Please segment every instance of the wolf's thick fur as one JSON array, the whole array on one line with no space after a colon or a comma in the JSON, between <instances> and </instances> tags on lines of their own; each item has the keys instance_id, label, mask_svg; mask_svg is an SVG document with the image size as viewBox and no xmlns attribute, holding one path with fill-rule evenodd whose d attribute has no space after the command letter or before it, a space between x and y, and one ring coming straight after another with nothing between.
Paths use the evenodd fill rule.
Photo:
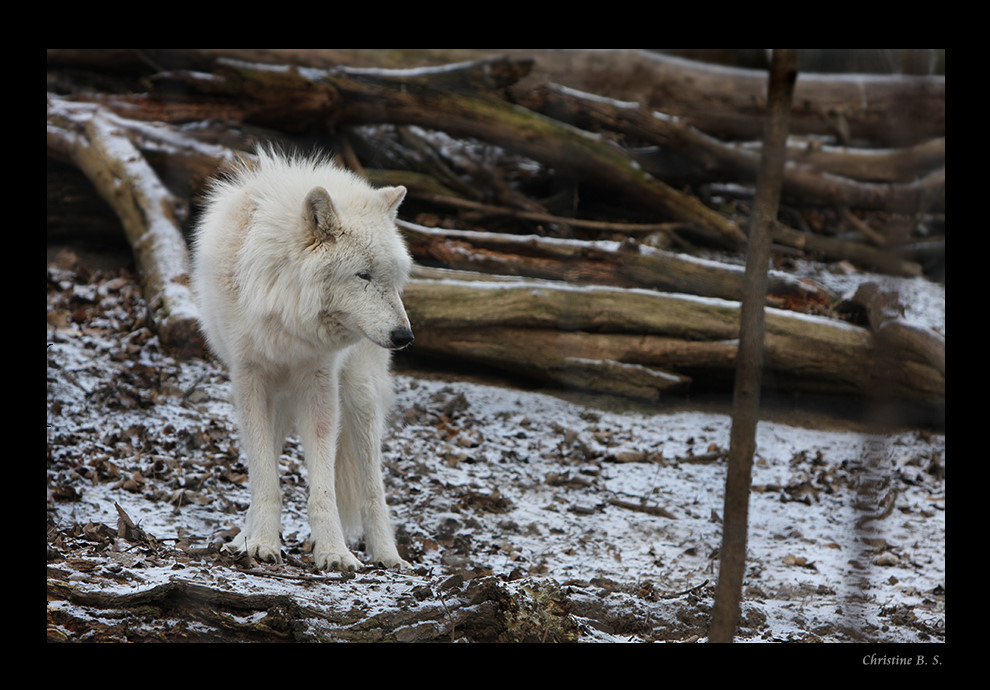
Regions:
<instances>
[{"instance_id":1,"label":"wolf's thick fur","mask_svg":"<svg viewBox=\"0 0 990 690\"><path fill-rule=\"evenodd\" d=\"M270 151L260 151L258 166L243 166L233 174L214 183L195 235L193 280L206 340L229 369L242 440L248 464L251 499L244 529L231 546L261 559L280 561L281 496L276 463L294 423L301 436L309 480L308 512L316 565L322 569L356 569L360 564L345 543L363 536L369 561L391 567L410 567L397 553L385 501L381 469L381 441L391 397L390 352L412 342L412 333L400 296L412 262L393 221L406 188L373 189L358 177L321 159L292 158Z\"/></svg>"}]
</instances>

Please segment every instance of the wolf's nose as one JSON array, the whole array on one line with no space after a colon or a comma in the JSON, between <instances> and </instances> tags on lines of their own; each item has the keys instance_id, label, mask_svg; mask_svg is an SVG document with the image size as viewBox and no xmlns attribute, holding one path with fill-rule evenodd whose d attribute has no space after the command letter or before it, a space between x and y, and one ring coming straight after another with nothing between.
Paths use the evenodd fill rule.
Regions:
<instances>
[{"instance_id":1,"label":"wolf's nose","mask_svg":"<svg viewBox=\"0 0 990 690\"><path fill-rule=\"evenodd\" d=\"M414 337L412 331L407 328L400 328L392 331L390 336L393 348L400 349L405 347L414 341Z\"/></svg>"}]
</instances>

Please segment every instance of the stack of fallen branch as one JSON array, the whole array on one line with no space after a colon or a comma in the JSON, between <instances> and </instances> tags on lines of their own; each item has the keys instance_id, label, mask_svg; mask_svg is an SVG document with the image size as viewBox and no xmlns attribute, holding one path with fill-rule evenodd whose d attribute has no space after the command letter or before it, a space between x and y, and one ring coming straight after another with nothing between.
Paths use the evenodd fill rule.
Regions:
<instances>
[{"instance_id":1,"label":"stack of fallen branch","mask_svg":"<svg viewBox=\"0 0 990 690\"><path fill-rule=\"evenodd\" d=\"M741 269L647 246L643 237L655 233L682 247L701 242L732 251L746 249L745 222L682 190L682 185L753 181L759 149L744 141L749 121L760 122L763 95L728 103L728 95L765 92L765 74L736 70L718 70L642 53L599 53L595 67L580 73L590 81L607 69L646 70L651 91L606 98L546 81L556 58L580 58L580 53L514 55L430 68L387 70L364 67L320 66L321 53L293 54L251 54L249 62L208 51L150 54L131 65L132 52L50 52L48 108L48 158L82 171L118 215L135 252L154 320L166 343L197 347L188 287L185 227L205 179L260 138L297 142L316 133L350 167L377 181L407 184L416 222L400 224L420 267L405 296L421 353L457 357L584 388L649 399L684 388L693 379L721 380L734 364ZM871 141L871 149L803 142L793 150L784 183L784 196L801 203L838 208L864 241L852 241L778 226L774 239L778 245L899 275L921 275L898 233L871 227L856 214L878 211L900 219L944 214L944 78L860 79L798 81L796 132L823 135L840 131L844 144ZM944 400L944 338L884 322L885 367L875 366L879 324L862 317L860 327L835 318L837 297L815 284L774 273L770 281L767 357L775 382L803 390L858 394L873 391L881 377L898 398L932 401ZM512 184L464 150L455 164L424 131L497 148L502 161L518 156ZM95 93L67 84L63 65L114 75L116 89ZM510 233L441 229L438 209L458 212L463 223ZM906 109L926 116L901 120L896 130L876 126L876 118L898 118ZM603 209L622 221L592 218L591 208ZM684 81L691 81L701 103L690 104ZM527 184L543 195L522 192Z\"/></svg>"}]
</instances>

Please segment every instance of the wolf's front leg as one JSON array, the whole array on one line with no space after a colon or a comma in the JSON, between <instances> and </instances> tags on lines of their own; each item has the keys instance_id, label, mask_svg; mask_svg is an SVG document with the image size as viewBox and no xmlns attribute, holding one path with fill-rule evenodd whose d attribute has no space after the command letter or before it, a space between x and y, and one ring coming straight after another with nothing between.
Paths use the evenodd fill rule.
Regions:
<instances>
[{"instance_id":1,"label":"wolf's front leg","mask_svg":"<svg viewBox=\"0 0 990 690\"><path fill-rule=\"evenodd\" d=\"M241 435L248 466L250 490L250 502L244 529L226 548L237 553L246 553L261 560L281 562L280 516L281 512L281 497L278 480L277 462L284 439L280 434L272 396L265 386L263 378L249 371L232 372L233 388Z\"/></svg>"},{"instance_id":2,"label":"wolf's front leg","mask_svg":"<svg viewBox=\"0 0 990 690\"><path fill-rule=\"evenodd\" d=\"M312 535L314 560L317 568L324 570L356 570L362 565L346 546L338 508L335 478L339 414L337 394L338 384L335 372L319 371L309 383L309 394L300 398L299 421L309 482L308 514Z\"/></svg>"},{"instance_id":3,"label":"wolf's front leg","mask_svg":"<svg viewBox=\"0 0 990 690\"><path fill-rule=\"evenodd\" d=\"M381 447L386 424L386 419L392 396L390 376L388 372L389 353L368 341L356 346L341 376L341 403L342 417L340 425L339 456L337 460L338 500L344 515L363 534L369 562L389 568L412 569L411 565L398 554L384 491Z\"/></svg>"}]
</instances>

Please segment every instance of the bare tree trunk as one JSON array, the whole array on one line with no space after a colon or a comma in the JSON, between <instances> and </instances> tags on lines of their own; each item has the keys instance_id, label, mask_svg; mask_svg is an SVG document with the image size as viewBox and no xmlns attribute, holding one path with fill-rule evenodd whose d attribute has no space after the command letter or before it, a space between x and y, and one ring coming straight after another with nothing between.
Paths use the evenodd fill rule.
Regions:
<instances>
[{"instance_id":1,"label":"bare tree trunk","mask_svg":"<svg viewBox=\"0 0 990 690\"><path fill-rule=\"evenodd\" d=\"M737 358L733 413L723 515L723 531L718 582L709 637L709 642L731 642L739 615L742 582L745 570L751 470L759 412L764 330L764 309L772 223L776 217L783 176L791 100L796 79L796 53L792 50L774 50L771 67L763 155L748 245L744 293L741 310L740 344Z\"/></svg>"}]
</instances>

